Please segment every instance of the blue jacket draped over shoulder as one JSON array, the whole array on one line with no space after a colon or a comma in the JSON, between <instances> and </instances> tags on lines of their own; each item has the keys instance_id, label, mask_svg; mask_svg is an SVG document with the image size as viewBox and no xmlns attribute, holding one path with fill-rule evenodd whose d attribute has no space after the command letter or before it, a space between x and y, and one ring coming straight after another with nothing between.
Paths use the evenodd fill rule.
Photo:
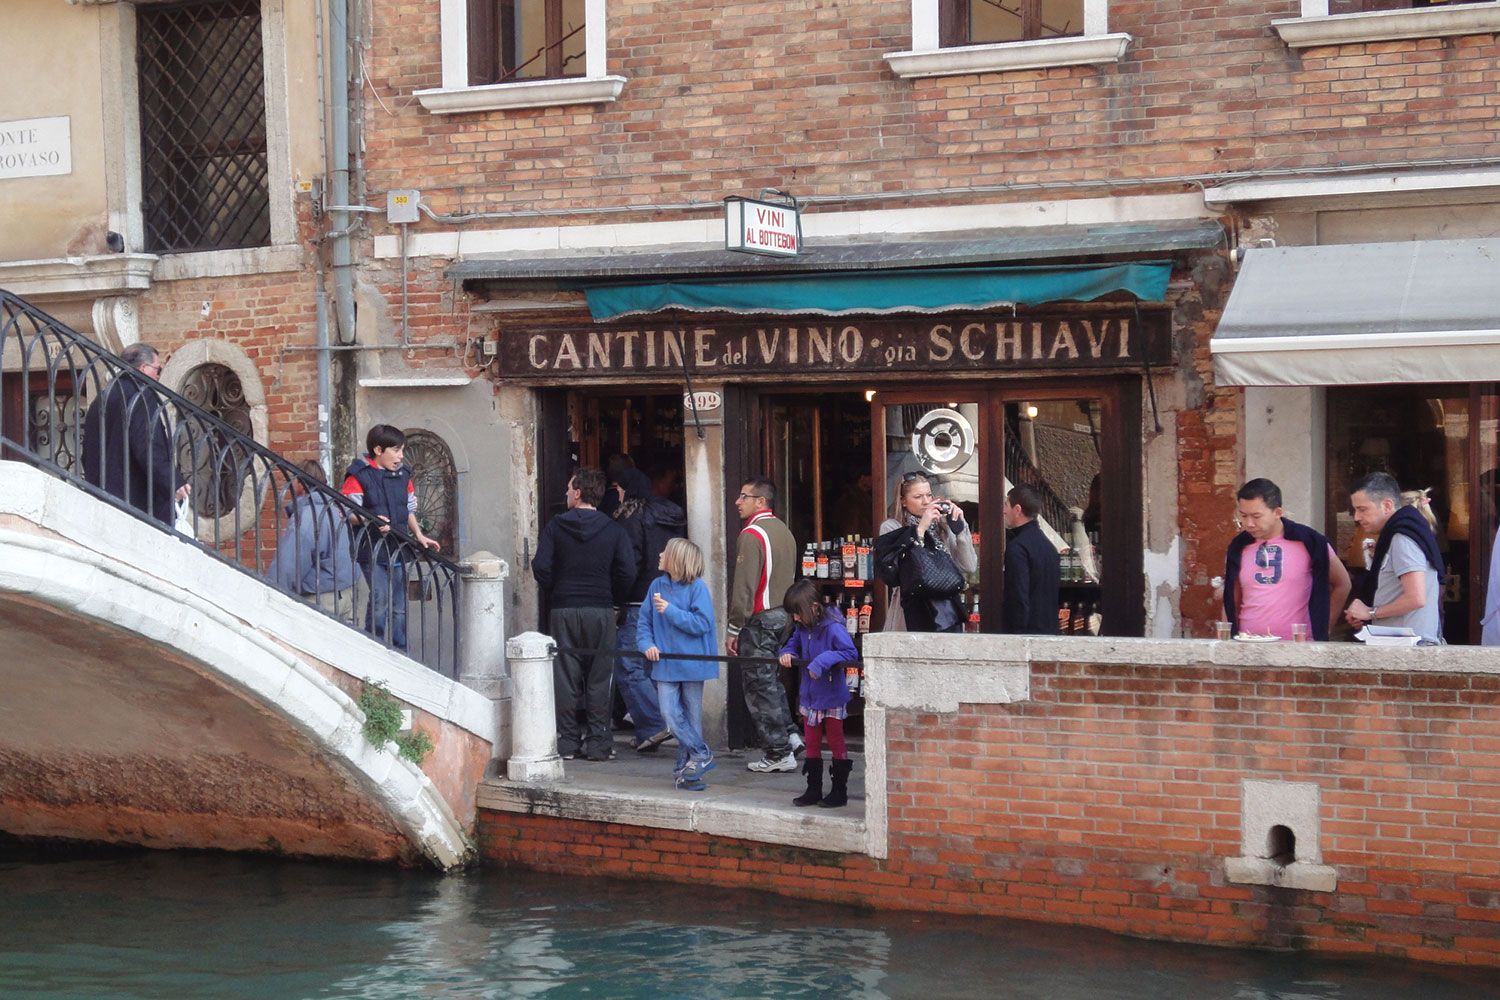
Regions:
<instances>
[{"instance_id":1,"label":"blue jacket draped over shoulder","mask_svg":"<svg viewBox=\"0 0 1500 1000\"><path fill-rule=\"evenodd\" d=\"M799 706L815 710L825 710L844 707L851 699L843 666L859 662L859 654L837 610L826 609L818 623L810 629L798 624L779 652L810 661L802 670Z\"/></svg>"},{"instance_id":2,"label":"blue jacket draped over shoulder","mask_svg":"<svg viewBox=\"0 0 1500 1000\"><path fill-rule=\"evenodd\" d=\"M651 582L640 610L637 633L637 648L642 652L654 645L663 653L661 659L651 666L651 679L662 681L705 681L718 677L718 662L675 659L666 654L713 655L717 653L717 630L712 601L707 585L702 579L680 584L664 573ZM666 612L656 612L652 597L658 593L669 603Z\"/></svg>"}]
</instances>

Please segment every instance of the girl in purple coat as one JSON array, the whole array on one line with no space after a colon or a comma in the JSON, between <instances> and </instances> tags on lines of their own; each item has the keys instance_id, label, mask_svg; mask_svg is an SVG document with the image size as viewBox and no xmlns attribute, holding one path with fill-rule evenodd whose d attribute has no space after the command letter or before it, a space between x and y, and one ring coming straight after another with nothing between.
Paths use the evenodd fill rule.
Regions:
<instances>
[{"instance_id":1,"label":"girl in purple coat","mask_svg":"<svg viewBox=\"0 0 1500 1000\"><path fill-rule=\"evenodd\" d=\"M850 695L846 681L845 664L858 662L858 653L840 615L828 613L815 583L804 579L789 586L782 604L796 625L780 652L780 665L790 667L794 659L807 661L799 692L799 712L804 718L805 757L803 771L807 778L806 792L792 801L797 806L841 807L847 803L847 785L852 766L845 741L843 727ZM825 732L832 754L830 791L826 797L822 794L823 763L820 746Z\"/></svg>"}]
</instances>

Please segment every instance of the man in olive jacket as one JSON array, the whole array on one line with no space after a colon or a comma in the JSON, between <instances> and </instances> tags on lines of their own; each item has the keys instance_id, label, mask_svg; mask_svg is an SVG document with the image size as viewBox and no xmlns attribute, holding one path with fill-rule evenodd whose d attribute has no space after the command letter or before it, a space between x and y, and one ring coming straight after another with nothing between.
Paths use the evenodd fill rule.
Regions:
<instances>
[{"instance_id":1,"label":"man in olive jacket","mask_svg":"<svg viewBox=\"0 0 1500 1000\"><path fill-rule=\"evenodd\" d=\"M793 579L797 556L796 543L788 527L773 514L776 488L768 478L757 478L743 484L734 505L744 524L738 538L734 573L730 593L726 647L729 654L767 658L767 662L741 665L746 704L765 754L763 759L749 762L748 769L758 773L793 771L797 767L790 736L792 723L785 689L781 683L775 660L793 625L781 602Z\"/></svg>"},{"instance_id":2,"label":"man in olive jacket","mask_svg":"<svg viewBox=\"0 0 1500 1000\"><path fill-rule=\"evenodd\" d=\"M1041 507L1041 497L1034 488L1023 484L1010 489L1004 513L1004 523L1010 531L1007 537L1004 560L1003 630L1009 634L1058 635L1058 616L1060 581L1060 560L1058 551L1042 530L1036 519Z\"/></svg>"}]
</instances>

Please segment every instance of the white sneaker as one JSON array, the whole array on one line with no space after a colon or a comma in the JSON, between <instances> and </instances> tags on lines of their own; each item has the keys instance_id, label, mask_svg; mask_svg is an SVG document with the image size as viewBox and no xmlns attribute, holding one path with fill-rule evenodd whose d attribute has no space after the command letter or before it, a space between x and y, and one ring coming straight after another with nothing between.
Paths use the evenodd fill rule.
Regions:
<instances>
[{"instance_id":1,"label":"white sneaker","mask_svg":"<svg viewBox=\"0 0 1500 1000\"><path fill-rule=\"evenodd\" d=\"M758 773L789 772L797 770L797 763L794 755L790 752L779 758L764 757L765 758L747 763L747 770Z\"/></svg>"}]
</instances>

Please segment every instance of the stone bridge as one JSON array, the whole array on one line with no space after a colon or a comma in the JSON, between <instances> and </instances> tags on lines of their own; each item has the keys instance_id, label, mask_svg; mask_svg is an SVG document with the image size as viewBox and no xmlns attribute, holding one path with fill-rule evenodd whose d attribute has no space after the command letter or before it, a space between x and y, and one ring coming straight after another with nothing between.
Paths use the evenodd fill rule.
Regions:
<instances>
[{"instance_id":1,"label":"stone bridge","mask_svg":"<svg viewBox=\"0 0 1500 1000\"><path fill-rule=\"evenodd\" d=\"M27 465L0 461L0 830L11 835L184 848L266 851L297 855L457 866L471 858L476 787L500 742L501 704L384 647L186 542ZM420 768L366 739L356 698L367 680L384 684L436 746ZM499 644L479 654L501 660Z\"/></svg>"}]
</instances>

